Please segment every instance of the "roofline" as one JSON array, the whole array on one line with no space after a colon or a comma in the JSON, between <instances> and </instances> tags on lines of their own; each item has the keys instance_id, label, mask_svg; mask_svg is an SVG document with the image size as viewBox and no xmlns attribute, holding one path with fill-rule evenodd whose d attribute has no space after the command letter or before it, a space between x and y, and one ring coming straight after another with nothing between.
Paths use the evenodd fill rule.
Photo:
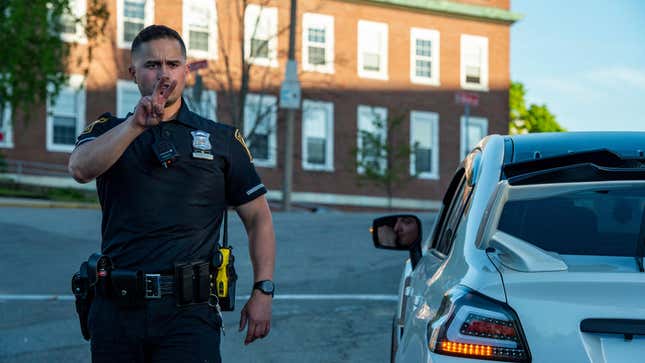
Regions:
<instances>
[{"instance_id":1,"label":"roofline","mask_svg":"<svg viewBox=\"0 0 645 363\"><path fill-rule=\"evenodd\" d=\"M427 11L452 16L473 18L481 20L496 21L511 24L524 18L523 14L518 13L495 7L474 5L458 3L454 1L444 0L344 0L350 2L365 2L377 5L399 7L410 9Z\"/></svg>"}]
</instances>

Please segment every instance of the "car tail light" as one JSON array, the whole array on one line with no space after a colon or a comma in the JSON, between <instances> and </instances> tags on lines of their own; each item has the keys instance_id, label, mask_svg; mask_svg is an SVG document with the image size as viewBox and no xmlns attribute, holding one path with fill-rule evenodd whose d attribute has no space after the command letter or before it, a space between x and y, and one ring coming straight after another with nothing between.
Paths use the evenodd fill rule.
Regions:
<instances>
[{"instance_id":1,"label":"car tail light","mask_svg":"<svg viewBox=\"0 0 645 363\"><path fill-rule=\"evenodd\" d=\"M449 292L444 298L435 318L428 326L429 347L431 351L440 354L471 358L515 362L531 362L531 355L522 328L516 313L506 304L484 296L465 287L457 287Z\"/></svg>"}]
</instances>

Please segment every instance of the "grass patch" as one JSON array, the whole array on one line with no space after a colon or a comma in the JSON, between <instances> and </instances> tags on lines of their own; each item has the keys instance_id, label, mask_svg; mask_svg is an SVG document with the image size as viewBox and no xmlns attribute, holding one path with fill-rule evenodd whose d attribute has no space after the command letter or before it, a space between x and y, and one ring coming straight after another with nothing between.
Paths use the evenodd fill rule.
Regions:
<instances>
[{"instance_id":1,"label":"grass patch","mask_svg":"<svg viewBox=\"0 0 645 363\"><path fill-rule=\"evenodd\" d=\"M18 184L14 182L6 180L0 180L0 197L23 198L27 198L54 201L67 202L98 203L98 198L95 191L89 191L70 188L58 188L28 185Z\"/></svg>"}]
</instances>

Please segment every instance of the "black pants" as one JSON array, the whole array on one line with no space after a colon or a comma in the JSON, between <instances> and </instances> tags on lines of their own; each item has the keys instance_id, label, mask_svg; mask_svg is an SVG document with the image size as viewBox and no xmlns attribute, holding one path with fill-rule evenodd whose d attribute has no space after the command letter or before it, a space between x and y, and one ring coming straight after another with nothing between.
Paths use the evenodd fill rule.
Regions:
<instances>
[{"instance_id":1,"label":"black pants","mask_svg":"<svg viewBox=\"0 0 645 363\"><path fill-rule=\"evenodd\" d=\"M140 308L119 308L111 300L101 297L96 297L91 306L88 323L91 334L92 363L112 362L138 362L220 363L220 338L221 320L217 312L204 303L178 308L173 295L167 295L159 300L147 300L145 306Z\"/></svg>"}]
</instances>

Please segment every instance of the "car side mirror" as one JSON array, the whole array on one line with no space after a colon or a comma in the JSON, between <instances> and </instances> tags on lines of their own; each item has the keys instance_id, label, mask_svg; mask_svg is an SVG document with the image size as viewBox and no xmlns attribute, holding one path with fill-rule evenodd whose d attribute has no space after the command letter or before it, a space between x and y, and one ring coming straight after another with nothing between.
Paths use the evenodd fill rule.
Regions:
<instances>
[{"instance_id":1,"label":"car side mirror","mask_svg":"<svg viewBox=\"0 0 645 363\"><path fill-rule=\"evenodd\" d=\"M373 241L376 248L400 250L409 250L415 245L419 245L421 241L421 223L418 217L414 215L404 214L399 215L391 215L378 218L374 220L371 228Z\"/></svg>"}]
</instances>

